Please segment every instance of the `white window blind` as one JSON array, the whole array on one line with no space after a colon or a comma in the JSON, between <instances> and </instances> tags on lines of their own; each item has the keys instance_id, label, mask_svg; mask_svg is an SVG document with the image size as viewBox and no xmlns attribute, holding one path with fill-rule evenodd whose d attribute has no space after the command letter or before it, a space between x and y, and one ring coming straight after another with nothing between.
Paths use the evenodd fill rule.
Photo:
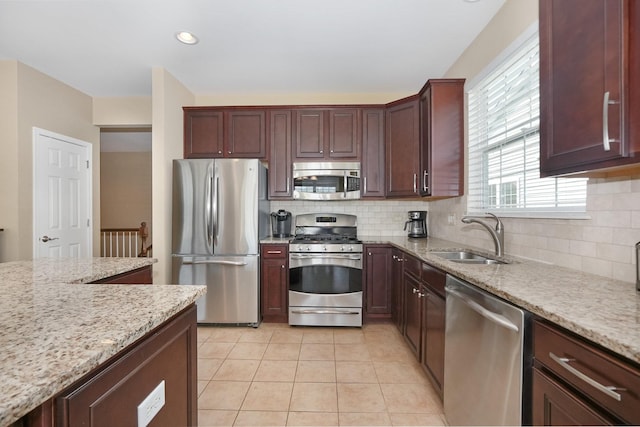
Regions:
<instances>
[{"instance_id":1,"label":"white window blind","mask_svg":"<svg viewBox=\"0 0 640 427\"><path fill-rule=\"evenodd\" d=\"M586 178L539 178L539 126L540 122L539 69L539 50L538 33L528 39L506 59L469 91L468 101L469 157L468 213L478 213L490 212L518 216L565 216L574 213L584 213L586 206Z\"/></svg>"}]
</instances>

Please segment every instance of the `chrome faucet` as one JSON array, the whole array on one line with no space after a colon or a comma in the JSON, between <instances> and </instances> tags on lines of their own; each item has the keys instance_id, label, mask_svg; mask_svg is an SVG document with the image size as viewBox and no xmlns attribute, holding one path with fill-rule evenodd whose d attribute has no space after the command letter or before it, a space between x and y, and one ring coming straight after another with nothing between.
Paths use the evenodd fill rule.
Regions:
<instances>
[{"instance_id":1,"label":"chrome faucet","mask_svg":"<svg viewBox=\"0 0 640 427\"><path fill-rule=\"evenodd\" d=\"M502 257L504 254L504 228L503 224L499 218L496 215L489 213L486 214L494 218L497 222L495 228L495 230L489 225L485 222L479 219L469 216L464 216L461 220L464 224L477 223L482 225L490 234L494 242L495 248L495 255L498 257Z\"/></svg>"}]
</instances>

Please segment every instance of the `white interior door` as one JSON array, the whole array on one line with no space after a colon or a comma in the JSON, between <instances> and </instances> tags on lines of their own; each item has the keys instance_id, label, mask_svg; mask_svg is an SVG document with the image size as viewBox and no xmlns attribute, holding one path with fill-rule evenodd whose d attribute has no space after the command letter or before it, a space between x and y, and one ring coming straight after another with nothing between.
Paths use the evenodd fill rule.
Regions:
<instances>
[{"instance_id":1,"label":"white interior door","mask_svg":"<svg viewBox=\"0 0 640 427\"><path fill-rule=\"evenodd\" d=\"M51 257L86 257L92 255L92 227L90 219L92 214L91 168L92 144L34 127L33 134L33 154L34 186L33 190L34 258Z\"/></svg>"}]
</instances>

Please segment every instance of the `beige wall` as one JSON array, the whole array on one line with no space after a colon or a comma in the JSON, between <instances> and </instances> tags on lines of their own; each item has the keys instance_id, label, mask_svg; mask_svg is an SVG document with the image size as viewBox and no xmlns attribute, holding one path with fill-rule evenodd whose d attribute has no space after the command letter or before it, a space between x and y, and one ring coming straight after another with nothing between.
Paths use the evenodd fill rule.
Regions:
<instances>
[{"instance_id":1,"label":"beige wall","mask_svg":"<svg viewBox=\"0 0 640 427\"><path fill-rule=\"evenodd\" d=\"M529 258L628 282L635 282L635 261L633 255L633 245L640 240L640 175L606 179L591 179L588 184L587 213L590 219L582 220L555 219L526 219L504 218L506 253ZM496 16L446 74L451 77L461 76L472 79L489 64L524 31L537 20L537 0L513 0L507 2ZM430 229L431 235L492 250L493 244L487 232L479 227L463 226L459 219L466 213L466 197L431 202L429 206ZM453 224L448 223L449 214L456 218Z\"/></svg>"},{"instance_id":2,"label":"beige wall","mask_svg":"<svg viewBox=\"0 0 640 427\"><path fill-rule=\"evenodd\" d=\"M172 160L183 158L183 118L182 105L194 105L195 99L193 94L183 85L164 69L155 67L152 72L152 96L153 100L152 139L152 172L153 226L155 231L153 245L153 256L158 259L158 263L154 265L154 283L171 283L171 216L172 178Z\"/></svg>"},{"instance_id":3,"label":"beige wall","mask_svg":"<svg viewBox=\"0 0 640 427\"><path fill-rule=\"evenodd\" d=\"M16 61L2 61L1 85L7 88L7 100L2 100L3 120L7 119L7 129L1 129L3 139L2 148L9 158L2 160L7 162L2 174L9 184L2 195L13 203L3 210L2 216L7 218L7 223L0 225L6 229L6 246L0 255L2 260L31 259L33 255L32 168L32 128L37 127L85 141L93 144L93 223L98 225L100 216L99 209L100 196L99 185L99 129L92 124L92 101L90 97L36 70ZM99 230L94 228L94 252L98 249Z\"/></svg>"},{"instance_id":4,"label":"beige wall","mask_svg":"<svg viewBox=\"0 0 640 427\"><path fill-rule=\"evenodd\" d=\"M205 106L225 106L248 105L330 105L353 104L385 104L417 93L421 87L416 87L413 91L405 93L401 92L393 93L354 93L350 94L340 93L268 93L234 94L196 95L195 101L194 105Z\"/></svg>"},{"instance_id":5,"label":"beige wall","mask_svg":"<svg viewBox=\"0 0 640 427\"><path fill-rule=\"evenodd\" d=\"M93 98L93 116L94 124L101 127L129 127L150 126L152 121L152 102L151 97L101 97L97 98Z\"/></svg>"},{"instance_id":6,"label":"beige wall","mask_svg":"<svg viewBox=\"0 0 640 427\"><path fill-rule=\"evenodd\" d=\"M101 152L101 173L100 177L101 195L101 228L137 228L143 220L148 226L152 226L152 185L151 181L152 173L151 163L152 159L152 152ZM146 243L152 243L151 239Z\"/></svg>"}]
</instances>

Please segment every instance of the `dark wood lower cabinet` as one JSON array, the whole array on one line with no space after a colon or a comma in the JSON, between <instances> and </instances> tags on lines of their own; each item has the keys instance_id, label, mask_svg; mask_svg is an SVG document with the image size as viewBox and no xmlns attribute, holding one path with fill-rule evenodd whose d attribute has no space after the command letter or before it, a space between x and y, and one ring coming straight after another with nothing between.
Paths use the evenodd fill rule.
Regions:
<instances>
[{"instance_id":1,"label":"dark wood lower cabinet","mask_svg":"<svg viewBox=\"0 0 640 427\"><path fill-rule=\"evenodd\" d=\"M152 284L152 266L146 266L141 268L120 274L95 281L90 283L102 284L100 283L111 284Z\"/></svg>"},{"instance_id":2,"label":"dark wood lower cabinet","mask_svg":"<svg viewBox=\"0 0 640 427\"><path fill-rule=\"evenodd\" d=\"M280 323L288 323L288 293L289 275L288 252L288 245L284 244L265 244L261 246L261 271L260 275L261 281L260 291L261 309L262 320L265 322Z\"/></svg>"},{"instance_id":3,"label":"dark wood lower cabinet","mask_svg":"<svg viewBox=\"0 0 640 427\"><path fill-rule=\"evenodd\" d=\"M446 314L445 298L432 290L430 287L422 285L422 293L427 297L424 299L423 316L422 339L422 354L421 361L422 365L429 375L436 390L442 399L443 395L444 365L445 312Z\"/></svg>"},{"instance_id":4,"label":"dark wood lower cabinet","mask_svg":"<svg viewBox=\"0 0 640 427\"><path fill-rule=\"evenodd\" d=\"M533 425L544 426L616 425L614 421L600 414L577 396L549 376L534 367L533 372L533 390L532 397Z\"/></svg>"},{"instance_id":5,"label":"dark wood lower cabinet","mask_svg":"<svg viewBox=\"0 0 640 427\"><path fill-rule=\"evenodd\" d=\"M365 257L364 261L365 305L365 320L374 320L387 319L391 318L392 306L392 281L391 277L392 269L391 247L386 245L365 245L363 251Z\"/></svg>"},{"instance_id":6,"label":"dark wood lower cabinet","mask_svg":"<svg viewBox=\"0 0 640 427\"><path fill-rule=\"evenodd\" d=\"M79 426L104 427L119 426L134 426L138 424L138 405L164 380L165 404L152 419L149 426L197 426L197 330L195 305L192 305L106 362L100 367L37 408L21 420L22 425L43 427L64 426L74 427Z\"/></svg>"},{"instance_id":7,"label":"dark wood lower cabinet","mask_svg":"<svg viewBox=\"0 0 640 427\"><path fill-rule=\"evenodd\" d=\"M422 315L422 302L420 296L420 283L418 279L405 272L404 277L404 312L405 318L404 333L405 339L410 348L417 358L420 359L421 339L422 332L421 331L422 323L421 319Z\"/></svg>"},{"instance_id":8,"label":"dark wood lower cabinet","mask_svg":"<svg viewBox=\"0 0 640 427\"><path fill-rule=\"evenodd\" d=\"M394 248L392 251L391 285L392 289L392 320L400 332L403 333L404 329L403 288L403 260L404 254L401 250Z\"/></svg>"}]
</instances>

